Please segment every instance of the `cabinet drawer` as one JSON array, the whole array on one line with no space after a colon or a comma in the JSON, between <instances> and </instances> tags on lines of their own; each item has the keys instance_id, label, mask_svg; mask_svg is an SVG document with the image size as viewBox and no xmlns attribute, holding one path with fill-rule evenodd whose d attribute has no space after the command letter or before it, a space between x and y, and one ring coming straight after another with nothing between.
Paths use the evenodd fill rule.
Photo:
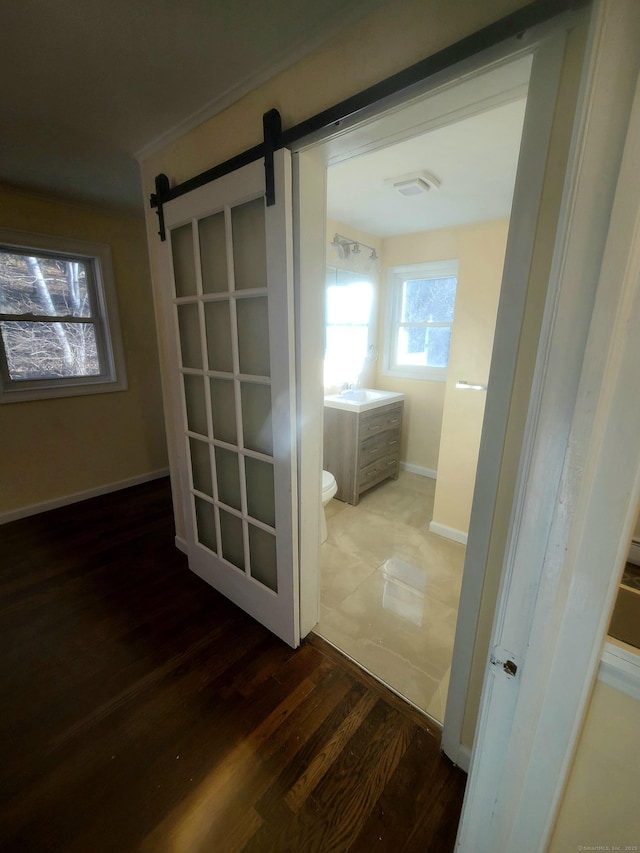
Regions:
<instances>
[{"instance_id":1,"label":"cabinet drawer","mask_svg":"<svg viewBox=\"0 0 640 853\"><path fill-rule=\"evenodd\" d=\"M367 438L362 441L359 459L359 467L363 468L381 457L398 453L400 446L400 429L396 427L395 428L379 432L371 437Z\"/></svg>"},{"instance_id":2,"label":"cabinet drawer","mask_svg":"<svg viewBox=\"0 0 640 853\"><path fill-rule=\"evenodd\" d=\"M399 453L381 457L381 458L365 467L360 469L358 479L359 490L361 491L389 477L395 476L397 472L399 463Z\"/></svg>"},{"instance_id":3,"label":"cabinet drawer","mask_svg":"<svg viewBox=\"0 0 640 853\"><path fill-rule=\"evenodd\" d=\"M374 410L360 417L359 426L359 437L361 441L373 435L387 430L400 428L402 419L402 404Z\"/></svg>"}]
</instances>

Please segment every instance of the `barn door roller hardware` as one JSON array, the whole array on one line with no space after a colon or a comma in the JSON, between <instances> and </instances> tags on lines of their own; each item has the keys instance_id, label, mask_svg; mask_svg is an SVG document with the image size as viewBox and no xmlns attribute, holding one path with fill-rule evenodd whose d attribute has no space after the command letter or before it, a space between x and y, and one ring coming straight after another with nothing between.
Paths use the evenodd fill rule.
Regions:
<instances>
[{"instance_id":1,"label":"barn door roller hardware","mask_svg":"<svg viewBox=\"0 0 640 853\"><path fill-rule=\"evenodd\" d=\"M389 98L413 91L431 77L509 38L518 38L527 30L572 9L585 5L586 0L535 0L527 5L384 80L296 125L288 130L282 132L280 115L274 108L263 115L263 142L191 179L172 187L166 175L161 174L156 177L156 192L150 195L150 206L155 209L159 219L159 234L162 241L166 239L163 210L164 204L194 189L259 159L265 157L266 205L275 204L275 185L273 175L273 152L282 148L291 146L304 138L323 134L346 119L357 117Z\"/></svg>"},{"instance_id":2,"label":"barn door roller hardware","mask_svg":"<svg viewBox=\"0 0 640 853\"><path fill-rule=\"evenodd\" d=\"M155 179L156 192L150 195L150 206L155 209L158 219L160 240L165 242L166 236L163 208L164 204L195 189L219 178L263 157L265 158L266 200L267 207L275 204L275 187L273 163L273 153L282 147L281 118L279 112L274 108L263 115L263 134L264 138L262 143L172 188L166 174L158 174Z\"/></svg>"}]
</instances>

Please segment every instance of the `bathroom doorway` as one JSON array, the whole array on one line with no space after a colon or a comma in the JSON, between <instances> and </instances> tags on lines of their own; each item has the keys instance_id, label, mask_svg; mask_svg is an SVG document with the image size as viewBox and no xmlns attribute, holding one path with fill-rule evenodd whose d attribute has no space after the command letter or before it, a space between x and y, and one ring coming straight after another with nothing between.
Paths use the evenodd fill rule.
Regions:
<instances>
[{"instance_id":1,"label":"bathroom doorway","mask_svg":"<svg viewBox=\"0 0 640 853\"><path fill-rule=\"evenodd\" d=\"M364 458L354 463L366 481L356 504L340 491L325 507L328 537L321 547L321 610L316 632L440 725L444 719L483 414L531 61L527 56L502 69L507 87L496 79L490 108L474 108L411 137L329 167L327 178L327 286L324 465L341 485L346 471L337 461L332 441L344 442L344 433L326 427L337 419L364 418L364 413L336 411L342 394L349 410L354 386L402 396L402 427L363 441ZM367 488L367 472L388 466L393 475ZM400 438L397 471L389 450L395 438ZM379 412L389 409L390 399L382 396Z\"/></svg>"},{"instance_id":2,"label":"bathroom doorway","mask_svg":"<svg viewBox=\"0 0 640 853\"><path fill-rule=\"evenodd\" d=\"M355 164L371 152L382 152L397 143L416 138L526 96L527 104L500 299L500 319L496 327L496 345L501 357L492 361L478 472L469 527L470 545L464 557L463 582L455 634L452 674L443 724L443 747L447 755L463 767L469 767L469 737L462 738L476 712L466 700L478 671L474 658L483 653L482 638L476 643L476 630L484 630L484 615L491 606L484 586L501 463L536 233L535 228L545 176L550 143L565 157L561 137L555 142L554 110L567 43L567 30L562 27L537 35L533 32L494 53L457 68L411 99L347 127L329 130L321 142L311 139L300 144L294 160L294 184L300 191L294 231L299 267L297 289L298 335L298 410L301 423L299 489L300 494L301 632L303 636L322 622L318 539L323 441L322 369L323 327L319 320L324 314L327 249L334 235L329 232L323 244L318 237L326 231L326 191L328 170L351 159ZM400 475L415 474L424 481L432 479L408 467L415 464L405 456L409 438L403 439ZM420 437L430 428L429 418L418 419ZM443 396L448 383L424 382L423 387L440 388ZM457 374L452 380L476 385L469 375ZM468 398L485 396L483 390L467 389ZM383 353L376 352L378 374ZM438 224L418 228L440 231ZM526 65L524 79L515 72ZM381 304L377 316L386 318ZM434 490L434 508L439 502ZM492 196L484 194L485 205Z\"/></svg>"}]
</instances>

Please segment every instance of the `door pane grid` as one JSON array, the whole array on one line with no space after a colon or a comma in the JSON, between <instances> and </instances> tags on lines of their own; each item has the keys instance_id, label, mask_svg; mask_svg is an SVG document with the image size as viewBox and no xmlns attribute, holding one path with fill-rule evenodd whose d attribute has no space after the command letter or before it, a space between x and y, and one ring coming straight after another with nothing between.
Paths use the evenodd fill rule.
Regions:
<instances>
[{"instance_id":1,"label":"door pane grid","mask_svg":"<svg viewBox=\"0 0 640 853\"><path fill-rule=\"evenodd\" d=\"M269 455L247 448L243 448L241 452L244 456L261 461L268 463L273 464L273 457Z\"/></svg>"},{"instance_id":2,"label":"door pane grid","mask_svg":"<svg viewBox=\"0 0 640 853\"><path fill-rule=\"evenodd\" d=\"M265 522L250 512L245 457L256 460L265 464L272 465L274 459L253 452L245 453L239 452L237 447L217 441L203 441L202 436L196 433L188 432L187 437L199 440L199 445L207 445L209 449L209 458L212 465L212 495L198 488L194 481L193 469L190 473L190 491L199 498L219 507L245 521L249 521L266 532L275 533L276 527ZM220 496L217 467L215 454L211 455L211 447L218 447L238 454L241 507L236 507L224 501Z\"/></svg>"},{"instance_id":3,"label":"door pane grid","mask_svg":"<svg viewBox=\"0 0 640 853\"><path fill-rule=\"evenodd\" d=\"M242 521L246 521L246 518L242 512L236 508L231 505L227 504L220 500L212 501L209 498L209 502L218 508L229 514L234 516Z\"/></svg>"},{"instance_id":4,"label":"door pane grid","mask_svg":"<svg viewBox=\"0 0 640 853\"><path fill-rule=\"evenodd\" d=\"M240 485L241 501L243 521L243 537L245 557L245 574L250 577L251 575L250 569L251 561L248 530L247 524L248 512L248 507L246 483L245 460L241 451L238 456L240 476ZM239 426L239 432L241 432L241 426Z\"/></svg>"},{"instance_id":5,"label":"door pane grid","mask_svg":"<svg viewBox=\"0 0 640 853\"><path fill-rule=\"evenodd\" d=\"M210 500L206 501L200 498L200 496L193 495L191 496L193 510L192 517L192 522L194 530L194 540L215 554L219 553L219 544L220 538L217 529L217 511Z\"/></svg>"},{"instance_id":6,"label":"door pane grid","mask_svg":"<svg viewBox=\"0 0 640 853\"><path fill-rule=\"evenodd\" d=\"M209 282L208 293L204 292L201 228L198 219L192 219L188 241L186 226L180 235L182 250L182 267L174 272L174 302L177 324L187 342L183 347L181 374L202 379L202 395L198 381L182 382L182 395L185 417L185 436L191 461L189 475L195 539L203 547L215 552L223 562L273 594L277 594L275 558L275 516L268 472L257 475L256 463L273 467L270 430L265 439L262 409L270 398L270 375L267 309L267 288L259 285L264 272L259 253L254 257L241 234L235 241L233 231L234 208L224 208L227 291ZM214 406L226 409L231 403L230 393L218 394L225 386L212 387L211 380L225 380L232 385L237 444L232 441L233 433L214 417ZM250 417L251 442L257 449L245 446L243 414ZM188 275L187 284L176 289L177 273ZM239 214L238 221L256 216L247 208ZM207 263L213 268L217 262L207 245ZM239 288L235 279L238 262L242 268L242 282ZM204 430L203 403L206 410L206 436L193 428ZM192 243L193 258L187 258L187 242ZM243 412L243 382L245 390L245 403L251 407ZM254 369L265 367L264 372L246 372L249 366ZM253 460L252 471L248 471L245 459ZM221 429L225 439L216 437L216 429ZM259 387L266 389L257 396Z\"/></svg>"},{"instance_id":7,"label":"door pane grid","mask_svg":"<svg viewBox=\"0 0 640 853\"><path fill-rule=\"evenodd\" d=\"M183 372L181 388L187 427L186 434L195 437L210 437L209 414L209 406L205 392L205 380L201 373L191 373Z\"/></svg>"},{"instance_id":8,"label":"door pane grid","mask_svg":"<svg viewBox=\"0 0 640 853\"><path fill-rule=\"evenodd\" d=\"M194 261L196 284L196 292L198 297L201 298L203 293L202 274L200 255L199 225L198 221L195 217L192 222L193 253Z\"/></svg>"},{"instance_id":9,"label":"door pane grid","mask_svg":"<svg viewBox=\"0 0 640 853\"><path fill-rule=\"evenodd\" d=\"M245 559L245 574L247 578L251 578L251 556L248 523L245 517L242 524L243 540Z\"/></svg>"},{"instance_id":10,"label":"door pane grid","mask_svg":"<svg viewBox=\"0 0 640 853\"><path fill-rule=\"evenodd\" d=\"M199 337L200 351L200 365L198 365L199 370L202 370L207 365L206 338L204 333L205 327L203 306L200 301L196 301L195 304L197 311L197 324Z\"/></svg>"},{"instance_id":11,"label":"door pane grid","mask_svg":"<svg viewBox=\"0 0 640 853\"><path fill-rule=\"evenodd\" d=\"M220 447L224 449L239 452L245 457L247 457L273 465L273 457L269 455L247 448L240 448L238 445L214 438L210 440L210 444L215 447ZM201 435L190 430L186 432L186 436L203 439Z\"/></svg>"},{"instance_id":12,"label":"door pane grid","mask_svg":"<svg viewBox=\"0 0 640 853\"><path fill-rule=\"evenodd\" d=\"M264 195L259 196L233 205L231 211L231 231L233 247L234 271L234 291L253 289L266 284L266 257L265 212Z\"/></svg>"},{"instance_id":13,"label":"door pane grid","mask_svg":"<svg viewBox=\"0 0 640 853\"><path fill-rule=\"evenodd\" d=\"M226 292L228 288L226 238L226 233L224 212L221 210L212 212L198 221L199 251L198 256L201 270L203 294Z\"/></svg>"},{"instance_id":14,"label":"door pane grid","mask_svg":"<svg viewBox=\"0 0 640 853\"><path fill-rule=\"evenodd\" d=\"M189 476L190 487L191 491L198 491L212 497L212 484L210 483L211 473L209 447L207 443L205 457L205 442L196 438L188 438L187 442L190 461Z\"/></svg>"},{"instance_id":15,"label":"door pane grid","mask_svg":"<svg viewBox=\"0 0 640 853\"><path fill-rule=\"evenodd\" d=\"M186 297L193 296L197 291L195 281L195 273L193 265L193 256L190 250L192 243L192 236L189 230L194 226L189 222L171 230L170 235L171 253L172 257L171 276L174 296Z\"/></svg>"},{"instance_id":16,"label":"door pane grid","mask_svg":"<svg viewBox=\"0 0 640 853\"><path fill-rule=\"evenodd\" d=\"M297 556L294 546L295 506L293 499L295 448L290 432L291 386L288 370L293 352L288 318L292 309L290 244L280 236L289 234L290 200L284 188L273 211L265 206L263 164L253 162L236 173L166 205L165 216L172 256L167 265L166 287L174 293L164 304L171 310L166 318L177 333L177 346L171 349L175 398L183 407L176 425L183 438L178 455L187 493L186 511L190 513L187 544L190 568L293 646L298 643L296 582ZM278 187L287 183L290 167L287 150L274 154ZM274 438L290 445L291 453L274 456Z\"/></svg>"},{"instance_id":17,"label":"door pane grid","mask_svg":"<svg viewBox=\"0 0 640 853\"><path fill-rule=\"evenodd\" d=\"M276 535L276 528L269 525L249 515L248 520L251 525L262 530L263 531L272 535Z\"/></svg>"},{"instance_id":18,"label":"door pane grid","mask_svg":"<svg viewBox=\"0 0 640 853\"><path fill-rule=\"evenodd\" d=\"M231 343L232 361L233 366L232 368L234 377L239 374L239 347L237 325L237 310L236 301L233 297L229 297L230 319Z\"/></svg>"},{"instance_id":19,"label":"door pane grid","mask_svg":"<svg viewBox=\"0 0 640 853\"><path fill-rule=\"evenodd\" d=\"M227 273L228 291L231 295L235 290L235 273L233 252L232 231L232 221L231 206L225 205L224 211L225 217L225 235L226 245L227 267Z\"/></svg>"}]
</instances>

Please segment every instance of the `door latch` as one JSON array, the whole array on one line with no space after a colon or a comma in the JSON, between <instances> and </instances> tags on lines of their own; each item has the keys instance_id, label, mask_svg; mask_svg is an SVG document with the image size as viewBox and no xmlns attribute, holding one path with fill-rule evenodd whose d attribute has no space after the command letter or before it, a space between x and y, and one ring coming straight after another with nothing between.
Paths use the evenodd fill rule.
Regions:
<instances>
[{"instance_id":1,"label":"door latch","mask_svg":"<svg viewBox=\"0 0 640 853\"><path fill-rule=\"evenodd\" d=\"M501 667L507 676L511 678L515 677L518 671L518 665L514 659L516 657L506 650L497 647L490 655L490 662L493 667Z\"/></svg>"}]
</instances>

